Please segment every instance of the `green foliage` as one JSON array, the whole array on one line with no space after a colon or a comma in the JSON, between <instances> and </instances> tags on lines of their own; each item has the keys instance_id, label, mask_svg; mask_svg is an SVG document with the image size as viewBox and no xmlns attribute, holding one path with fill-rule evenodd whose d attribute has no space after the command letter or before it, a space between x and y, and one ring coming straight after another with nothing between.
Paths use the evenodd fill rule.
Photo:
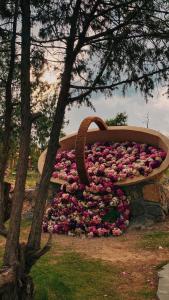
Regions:
<instances>
[{"instance_id":1,"label":"green foliage","mask_svg":"<svg viewBox=\"0 0 169 300\"><path fill-rule=\"evenodd\" d=\"M120 0L113 2L90 0L80 2L80 8L76 15L77 21L75 28L75 34L71 78L67 103L70 107L75 101L80 105L84 103L92 108L90 99L92 92L112 95L120 85L124 93L133 84L135 89L140 89L146 97L151 95L156 83L167 81L169 53L166 46L168 42L163 34L168 30L168 21L169 15L164 13L168 10L168 3L159 0L141 1L128 1ZM43 150L47 146L58 97L59 89L61 84L68 44L74 38L69 34L77 1L45 1L31 1L32 25L31 70L32 112L40 115L34 119L32 134L32 145ZM0 9L0 16L6 25L0 25L0 98L0 129L0 138L3 132L3 121L5 94L5 85L9 62L9 48L11 37L11 30L10 23L13 19L14 2L3 0ZM20 109L20 47L17 43L17 56L15 70L15 79L13 83L13 102L15 103L13 111L13 130L11 144L11 155L15 154L18 150L19 145ZM126 113L120 113L113 119L107 120L107 125L127 125L127 117ZM56 84L51 84L43 80L43 74L51 67L56 73ZM158 73L163 68L164 72ZM18 35L20 29L18 26ZM159 13L160 9L163 13Z\"/></svg>"},{"instance_id":2,"label":"green foliage","mask_svg":"<svg viewBox=\"0 0 169 300\"><path fill-rule=\"evenodd\" d=\"M128 117L126 113L125 112L123 113L117 113L117 114L114 118L108 119L106 120L106 124L109 126L122 126L127 125L127 121Z\"/></svg>"},{"instance_id":3,"label":"green foliage","mask_svg":"<svg viewBox=\"0 0 169 300\"><path fill-rule=\"evenodd\" d=\"M169 7L167 2L158 0L142 1L127 1L121 0L109 2L105 1L88 0L81 2L79 11L76 12L77 22L75 28L74 54L72 57L74 61L71 79L69 104L72 104L74 100L80 103L85 102L89 105L89 100L93 91L103 93L110 95L121 85L124 93L129 86L133 85L136 90L139 88L146 97L151 95L156 83L160 81L166 81L168 73L168 61L169 57L166 45L166 39L165 34L168 30L168 16L167 11ZM57 58L55 66L58 71L58 79L61 81L65 60L60 58L65 58L68 44L74 37L70 35L70 30L74 11L78 2L64 0L60 2L55 1L43 2L43 6L37 7L37 19L42 25L39 31L39 36L42 41L54 41L55 48L53 52L53 57ZM164 72L158 73L162 68Z\"/></svg>"},{"instance_id":4,"label":"green foliage","mask_svg":"<svg viewBox=\"0 0 169 300\"><path fill-rule=\"evenodd\" d=\"M114 208L111 208L107 214L102 218L103 221L112 222L112 223L116 221L118 217L119 218L120 217L120 213Z\"/></svg>"}]
</instances>

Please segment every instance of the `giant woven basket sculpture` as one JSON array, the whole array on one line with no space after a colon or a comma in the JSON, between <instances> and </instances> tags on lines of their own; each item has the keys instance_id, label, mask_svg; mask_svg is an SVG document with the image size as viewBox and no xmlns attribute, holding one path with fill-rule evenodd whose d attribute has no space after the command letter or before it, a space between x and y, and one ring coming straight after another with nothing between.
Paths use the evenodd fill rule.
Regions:
<instances>
[{"instance_id":1,"label":"giant woven basket sculpture","mask_svg":"<svg viewBox=\"0 0 169 300\"><path fill-rule=\"evenodd\" d=\"M78 132L67 136L59 141L61 146L59 151L75 149L76 151L76 158L77 168L80 179L82 183L88 184L89 182L87 171L85 167L85 159L84 150L85 144L99 142L115 142L134 141L140 143L146 143L151 145L156 146L164 150L167 154L165 159L162 163L159 168L155 169L146 177L141 175L131 179L132 178L119 182L117 182L116 185L125 186L135 184L152 179L159 177L169 166L169 139L165 136L154 130L144 128L140 127L130 126L115 126L109 127L98 117L92 116L83 120L81 124ZM41 154L38 163L38 168L41 175L45 160L47 149ZM57 178L51 178L51 182L62 184L66 182ZM94 129L87 131L91 123L95 123L100 129Z\"/></svg>"}]
</instances>

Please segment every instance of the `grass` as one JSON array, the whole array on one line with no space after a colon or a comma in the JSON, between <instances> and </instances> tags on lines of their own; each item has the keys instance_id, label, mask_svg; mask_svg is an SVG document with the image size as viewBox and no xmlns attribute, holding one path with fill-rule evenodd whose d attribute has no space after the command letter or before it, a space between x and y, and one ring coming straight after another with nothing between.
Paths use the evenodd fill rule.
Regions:
<instances>
[{"instance_id":1,"label":"grass","mask_svg":"<svg viewBox=\"0 0 169 300\"><path fill-rule=\"evenodd\" d=\"M154 296L155 298L154 292L149 290L148 291L148 287L145 291L145 289L141 289L138 291L133 293L132 291L132 295L135 295L136 296L136 300L137 298L140 299L155 299Z\"/></svg>"},{"instance_id":2,"label":"grass","mask_svg":"<svg viewBox=\"0 0 169 300\"><path fill-rule=\"evenodd\" d=\"M41 259L32 270L32 274L36 288L35 291L35 300L53 300L57 299L62 300L101 300L105 299L110 300L135 300L154 299L155 294L145 283L145 287L133 292L129 288L128 290L121 288L126 279L123 278L121 274L122 271L120 267L105 263L99 260L92 260L86 259L81 255L75 252L67 252L62 255L54 258L49 254Z\"/></svg>"},{"instance_id":3,"label":"grass","mask_svg":"<svg viewBox=\"0 0 169 300\"><path fill-rule=\"evenodd\" d=\"M117 267L113 267L99 261L94 260L94 261L84 259L82 256L74 252L70 252L56 258L54 263L49 254L45 258L44 256L33 269L32 273L36 287L35 300L52 300L56 299L63 300L95 300L110 299L119 300L123 299L118 294L116 287L120 279L119 277L120 271Z\"/></svg>"},{"instance_id":4,"label":"grass","mask_svg":"<svg viewBox=\"0 0 169 300\"><path fill-rule=\"evenodd\" d=\"M169 248L169 232L163 231L154 231L156 232L147 233L143 235L141 241L139 243L142 248L149 250L155 250L159 248L159 247L168 248Z\"/></svg>"},{"instance_id":5,"label":"grass","mask_svg":"<svg viewBox=\"0 0 169 300\"><path fill-rule=\"evenodd\" d=\"M155 292L150 289L146 284L143 288L133 291L130 287L121 274L122 271L120 267L116 266L97 260L90 260L75 252L67 252L60 256L53 256L51 252L41 258L33 268L31 273L35 286L35 300L105 300L103 299L112 300L144 300L148 299L150 300L155 299ZM2 249L0 246L0 262L2 259ZM123 288L123 283L126 288Z\"/></svg>"}]
</instances>

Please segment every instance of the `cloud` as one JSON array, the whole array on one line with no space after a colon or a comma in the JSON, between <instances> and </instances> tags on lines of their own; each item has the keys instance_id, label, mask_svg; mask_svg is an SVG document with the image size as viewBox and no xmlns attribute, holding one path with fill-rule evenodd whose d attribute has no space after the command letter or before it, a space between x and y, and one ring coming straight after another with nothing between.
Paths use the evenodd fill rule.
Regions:
<instances>
[{"instance_id":1,"label":"cloud","mask_svg":"<svg viewBox=\"0 0 169 300\"><path fill-rule=\"evenodd\" d=\"M145 99L139 92L137 93L130 92L124 97L119 93L110 98L105 99L104 95L99 94L92 97L92 102L97 112L93 112L90 108L83 106L79 108L75 104L71 109L71 110L66 112L66 120L69 120L69 125L64 128L64 130L67 134L73 132L77 131L80 123L84 118L90 115L95 115L99 116L104 119L111 118L115 116L119 112L126 112L128 115L128 124L136 126L146 127L147 115L148 113L149 117L149 127L156 130L160 131L165 134L169 135L169 99L168 99L163 88L160 90L155 92L153 98L146 103Z\"/></svg>"}]
</instances>

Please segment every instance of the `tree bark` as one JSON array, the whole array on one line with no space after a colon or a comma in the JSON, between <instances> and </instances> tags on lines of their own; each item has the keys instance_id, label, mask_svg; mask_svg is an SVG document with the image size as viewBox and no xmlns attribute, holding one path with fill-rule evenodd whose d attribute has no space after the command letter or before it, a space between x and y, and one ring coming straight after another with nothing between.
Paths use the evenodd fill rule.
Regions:
<instances>
[{"instance_id":1,"label":"tree bark","mask_svg":"<svg viewBox=\"0 0 169 300\"><path fill-rule=\"evenodd\" d=\"M15 273L16 272L12 269L8 269L10 270L3 270L0 274L1 279L0 282L0 299L3 300L33 300L34 288L32 278L29 276L25 276L22 280L22 285L21 282L16 280Z\"/></svg>"},{"instance_id":2,"label":"tree bark","mask_svg":"<svg viewBox=\"0 0 169 300\"><path fill-rule=\"evenodd\" d=\"M37 195L35 202L35 206L32 224L27 247L28 249L37 250L40 248L43 218L47 196L48 189L53 166L56 154L59 147L59 139L64 117L66 106L68 103L69 91L73 65L77 54L74 54L74 45L77 27L77 22L80 8L81 0L77 0L72 17L70 33L67 43L65 62L64 70L61 83L61 88L56 109L49 141L47 153L45 162Z\"/></svg>"},{"instance_id":3,"label":"tree bark","mask_svg":"<svg viewBox=\"0 0 169 300\"><path fill-rule=\"evenodd\" d=\"M21 0L22 20L22 40L21 63L21 125L20 146L18 164L16 178L15 188L14 192L10 222L6 245L5 248L4 261L4 265L12 266L18 264L19 256L19 241L20 229L21 215L23 204L25 185L27 173L29 152L30 143L31 125L30 96L30 30L31 26L30 21L30 0Z\"/></svg>"},{"instance_id":4,"label":"tree bark","mask_svg":"<svg viewBox=\"0 0 169 300\"><path fill-rule=\"evenodd\" d=\"M31 26L30 19L30 0L21 0L22 20L22 34L21 67L21 125L20 144L19 157L16 178L10 221L3 262L3 267L0 273L0 299L5 300L33 300L33 281L26 271L27 270L25 260L26 251L25 250L25 245L19 243L21 215L23 204L25 187L28 165L29 152L32 120L31 116L30 99L30 30Z\"/></svg>"},{"instance_id":5,"label":"tree bark","mask_svg":"<svg viewBox=\"0 0 169 300\"><path fill-rule=\"evenodd\" d=\"M35 200L35 207L34 211L33 218L28 244L28 248L36 250L40 248L40 244L42 225L43 218L45 207L47 196L49 184L52 172L52 169L57 151L59 147L59 138L62 125L64 119L65 107L65 102L60 98L59 102L58 102L53 125L50 137L50 142L49 142L47 154L45 163L38 190L36 199Z\"/></svg>"},{"instance_id":6,"label":"tree bark","mask_svg":"<svg viewBox=\"0 0 169 300\"><path fill-rule=\"evenodd\" d=\"M15 6L13 22L13 26L11 42L10 49L10 62L7 80L6 82L5 93L5 113L4 117L5 121L4 120L5 126L3 136L2 145L2 149L0 157L0 226L2 226L4 221L5 221L5 207L4 188L5 190L4 183L5 171L7 166L7 162L9 157L10 145L10 141L12 126L11 127L12 117L12 84L14 73L15 64L16 42L16 31L17 27L18 9L18 0L15 0Z\"/></svg>"}]
</instances>

